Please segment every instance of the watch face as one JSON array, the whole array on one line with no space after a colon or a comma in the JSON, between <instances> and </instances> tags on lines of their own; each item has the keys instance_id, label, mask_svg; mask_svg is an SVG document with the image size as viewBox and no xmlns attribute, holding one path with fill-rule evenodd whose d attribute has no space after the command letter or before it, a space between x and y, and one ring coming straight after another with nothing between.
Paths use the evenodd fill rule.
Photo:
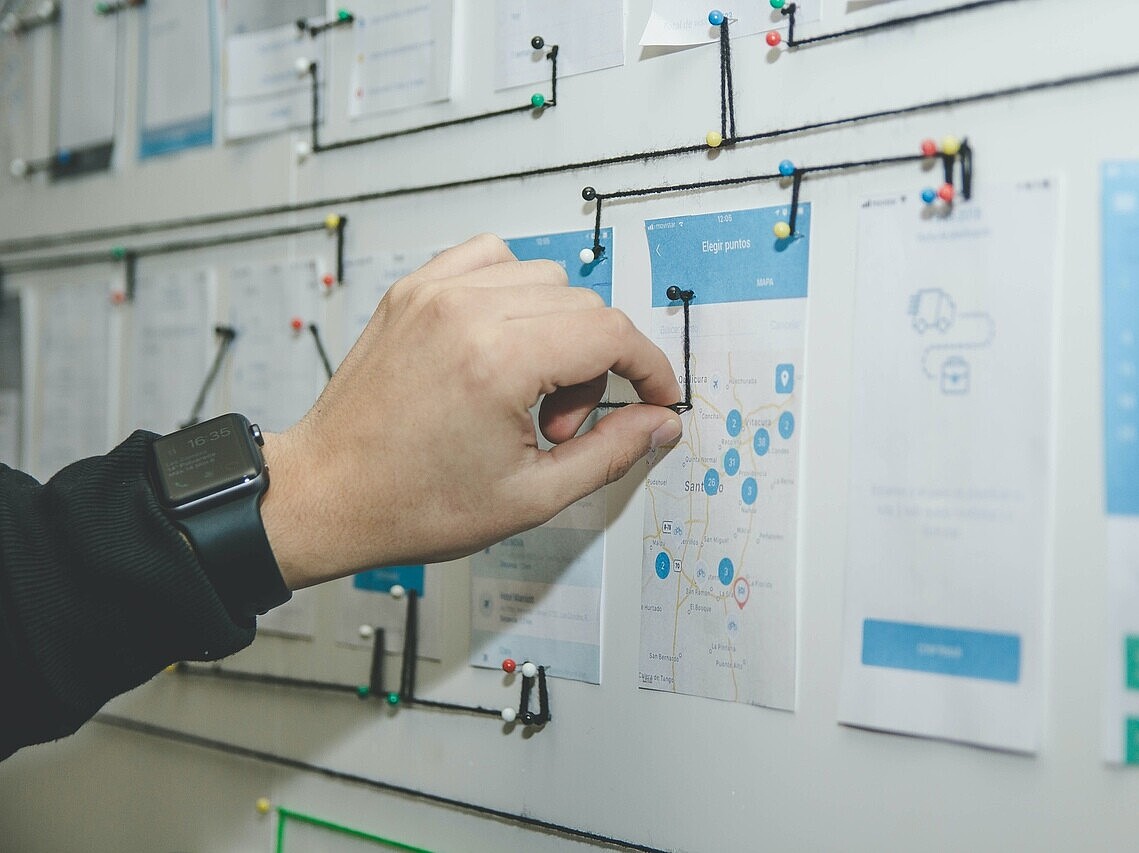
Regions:
<instances>
[{"instance_id":1,"label":"watch face","mask_svg":"<svg viewBox=\"0 0 1139 853\"><path fill-rule=\"evenodd\" d=\"M251 436L248 422L240 415L230 413L158 439L154 445L155 468L164 501L168 506L179 506L254 478L263 470L262 460Z\"/></svg>"}]
</instances>

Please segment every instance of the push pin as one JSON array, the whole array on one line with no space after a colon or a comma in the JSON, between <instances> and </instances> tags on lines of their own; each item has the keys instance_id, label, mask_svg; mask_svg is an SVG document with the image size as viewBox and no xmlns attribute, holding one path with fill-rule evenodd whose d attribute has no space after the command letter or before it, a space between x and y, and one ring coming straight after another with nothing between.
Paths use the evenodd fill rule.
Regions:
<instances>
[{"instance_id":1,"label":"push pin","mask_svg":"<svg viewBox=\"0 0 1139 853\"><path fill-rule=\"evenodd\" d=\"M926 139L922 140L920 147L921 152L924 157L931 158L937 155L938 151L936 142L932 139Z\"/></svg>"},{"instance_id":2,"label":"push pin","mask_svg":"<svg viewBox=\"0 0 1139 853\"><path fill-rule=\"evenodd\" d=\"M406 593L405 588L399 584L393 584L390 589L389 592L392 598L398 600L403 598Z\"/></svg>"},{"instance_id":3,"label":"push pin","mask_svg":"<svg viewBox=\"0 0 1139 853\"><path fill-rule=\"evenodd\" d=\"M542 50L545 46L545 42L543 37L539 35L535 35L531 40L531 45L532 49L536 50Z\"/></svg>"},{"instance_id":4,"label":"push pin","mask_svg":"<svg viewBox=\"0 0 1139 853\"><path fill-rule=\"evenodd\" d=\"M532 661L527 661L522 664L521 671L524 678L534 678L537 674L538 670L536 665Z\"/></svg>"},{"instance_id":5,"label":"push pin","mask_svg":"<svg viewBox=\"0 0 1139 853\"><path fill-rule=\"evenodd\" d=\"M782 37L781 33L775 30L773 30L766 33L765 40L768 45L773 48L778 47L782 41Z\"/></svg>"},{"instance_id":6,"label":"push pin","mask_svg":"<svg viewBox=\"0 0 1139 853\"><path fill-rule=\"evenodd\" d=\"M256 800L255 807L259 815L267 815L271 810L271 800L267 797L261 797Z\"/></svg>"},{"instance_id":7,"label":"push pin","mask_svg":"<svg viewBox=\"0 0 1139 853\"><path fill-rule=\"evenodd\" d=\"M586 247L579 252L579 259L582 265L588 265L594 262L596 259L593 249Z\"/></svg>"},{"instance_id":8,"label":"push pin","mask_svg":"<svg viewBox=\"0 0 1139 853\"><path fill-rule=\"evenodd\" d=\"M306 57L298 57L295 61L295 69L298 77L303 77L312 72L315 68L315 62Z\"/></svg>"},{"instance_id":9,"label":"push pin","mask_svg":"<svg viewBox=\"0 0 1139 853\"><path fill-rule=\"evenodd\" d=\"M780 221L775 223L772 230L775 237L780 240L786 239L791 236L791 228L789 223L785 221Z\"/></svg>"},{"instance_id":10,"label":"push pin","mask_svg":"<svg viewBox=\"0 0 1139 853\"><path fill-rule=\"evenodd\" d=\"M711 26L718 27L724 23L725 19L724 13L718 9L713 9L708 14L708 21Z\"/></svg>"},{"instance_id":11,"label":"push pin","mask_svg":"<svg viewBox=\"0 0 1139 853\"><path fill-rule=\"evenodd\" d=\"M126 300L126 294L123 290L115 289L110 294L110 301L112 305L119 306L123 304Z\"/></svg>"},{"instance_id":12,"label":"push pin","mask_svg":"<svg viewBox=\"0 0 1139 853\"><path fill-rule=\"evenodd\" d=\"M334 286L336 279L331 273L327 273L322 276L321 281L325 288L330 289Z\"/></svg>"},{"instance_id":13,"label":"push pin","mask_svg":"<svg viewBox=\"0 0 1139 853\"><path fill-rule=\"evenodd\" d=\"M514 673L517 667L516 661L510 658L505 658L502 662L501 667L504 672L508 674Z\"/></svg>"},{"instance_id":14,"label":"push pin","mask_svg":"<svg viewBox=\"0 0 1139 853\"><path fill-rule=\"evenodd\" d=\"M333 232L339 228L342 220L340 216L336 214L328 214L324 220L324 226L328 231Z\"/></svg>"},{"instance_id":15,"label":"push pin","mask_svg":"<svg viewBox=\"0 0 1139 853\"><path fill-rule=\"evenodd\" d=\"M512 708L509 707L502 709L500 715L503 721L508 724L515 722L517 718L517 711Z\"/></svg>"},{"instance_id":16,"label":"push pin","mask_svg":"<svg viewBox=\"0 0 1139 853\"><path fill-rule=\"evenodd\" d=\"M540 93L536 93L531 96L530 102L533 109L540 109L544 107L546 103L546 100L544 95Z\"/></svg>"},{"instance_id":17,"label":"push pin","mask_svg":"<svg viewBox=\"0 0 1139 853\"><path fill-rule=\"evenodd\" d=\"M952 183L945 183L938 189L937 194L940 199L948 204L954 200L955 196L955 189Z\"/></svg>"},{"instance_id":18,"label":"push pin","mask_svg":"<svg viewBox=\"0 0 1139 853\"><path fill-rule=\"evenodd\" d=\"M358 636L362 639L368 640L373 638L375 631L372 625L363 624L358 627Z\"/></svg>"},{"instance_id":19,"label":"push pin","mask_svg":"<svg viewBox=\"0 0 1139 853\"><path fill-rule=\"evenodd\" d=\"M793 177L796 171L796 167L792 160L784 159L779 163L778 168L779 174L783 177Z\"/></svg>"},{"instance_id":20,"label":"push pin","mask_svg":"<svg viewBox=\"0 0 1139 853\"><path fill-rule=\"evenodd\" d=\"M771 8L775 10L782 10L785 5L785 0L769 0Z\"/></svg>"},{"instance_id":21,"label":"push pin","mask_svg":"<svg viewBox=\"0 0 1139 853\"><path fill-rule=\"evenodd\" d=\"M705 141L708 147L715 149L720 147L723 142L723 135L718 131L713 130L706 133Z\"/></svg>"},{"instance_id":22,"label":"push pin","mask_svg":"<svg viewBox=\"0 0 1139 853\"><path fill-rule=\"evenodd\" d=\"M394 706L398 705L400 701L400 695L396 692L389 692L386 697L387 701L389 705Z\"/></svg>"},{"instance_id":23,"label":"push pin","mask_svg":"<svg viewBox=\"0 0 1139 853\"><path fill-rule=\"evenodd\" d=\"M304 327L304 323L302 319L298 317L294 317L290 322L290 326L294 332L298 333L302 331Z\"/></svg>"},{"instance_id":24,"label":"push pin","mask_svg":"<svg viewBox=\"0 0 1139 853\"><path fill-rule=\"evenodd\" d=\"M16 158L11 161L9 168L10 174L16 178L22 178L28 175L30 168L28 162L22 158Z\"/></svg>"},{"instance_id":25,"label":"push pin","mask_svg":"<svg viewBox=\"0 0 1139 853\"><path fill-rule=\"evenodd\" d=\"M0 22L0 33L9 34L16 32L19 28L20 23L16 13L8 13Z\"/></svg>"},{"instance_id":26,"label":"push pin","mask_svg":"<svg viewBox=\"0 0 1139 853\"><path fill-rule=\"evenodd\" d=\"M943 154L952 157L956 156L960 152L962 144L960 140L953 136L947 136L942 139L941 146L941 150Z\"/></svg>"}]
</instances>

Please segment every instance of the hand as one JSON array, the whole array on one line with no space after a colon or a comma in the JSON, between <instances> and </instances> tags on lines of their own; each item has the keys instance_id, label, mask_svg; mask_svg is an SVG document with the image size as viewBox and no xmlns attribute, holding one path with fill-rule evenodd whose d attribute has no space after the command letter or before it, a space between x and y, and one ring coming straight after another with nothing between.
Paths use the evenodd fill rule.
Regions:
<instances>
[{"instance_id":1,"label":"hand","mask_svg":"<svg viewBox=\"0 0 1139 853\"><path fill-rule=\"evenodd\" d=\"M272 481L261 508L267 532L287 584L295 589L375 566L457 558L544 522L572 502L624 475L649 449L679 438L681 421L667 406L681 398L668 358L618 310L607 308L593 291L569 287L564 270L551 261L518 262L500 239L485 234L444 252L391 288L350 353L306 418L284 434L267 436L265 451ZM573 437L603 395L609 370L628 379L645 403L614 410L583 436ZM540 429L555 448L540 450L530 410L541 399Z\"/></svg>"}]
</instances>

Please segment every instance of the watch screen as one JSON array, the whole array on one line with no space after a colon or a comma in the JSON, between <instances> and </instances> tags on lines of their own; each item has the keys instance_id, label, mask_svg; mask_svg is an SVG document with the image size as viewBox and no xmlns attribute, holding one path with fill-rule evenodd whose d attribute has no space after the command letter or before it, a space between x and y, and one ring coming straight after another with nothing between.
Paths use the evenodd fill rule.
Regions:
<instances>
[{"instance_id":1,"label":"watch screen","mask_svg":"<svg viewBox=\"0 0 1139 853\"><path fill-rule=\"evenodd\" d=\"M156 440L154 447L157 474L166 502L173 506L181 505L257 476L262 469L260 456L255 447L245 418L230 413Z\"/></svg>"}]
</instances>

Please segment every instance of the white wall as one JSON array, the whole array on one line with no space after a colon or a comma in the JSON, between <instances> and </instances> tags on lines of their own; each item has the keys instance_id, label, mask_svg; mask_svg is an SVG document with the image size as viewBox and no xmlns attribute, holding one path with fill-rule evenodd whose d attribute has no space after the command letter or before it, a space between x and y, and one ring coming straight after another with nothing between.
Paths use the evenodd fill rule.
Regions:
<instances>
[{"instance_id":1,"label":"white wall","mask_svg":"<svg viewBox=\"0 0 1139 853\"><path fill-rule=\"evenodd\" d=\"M554 722L533 737L504 736L493 721L418 711L396 713L347 699L234 687L165 676L112 704L113 712L288 755L407 786L662 848L690 851L761 849L1126 849L1134 845L1139 776L1103 765L1099 745L1105 638L1105 561L1100 422L1098 168L1102 160L1139 156L1134 115L1139 75L801 134L724 150L337 207L350 216L349 250L437 247L485 229L512 236L592 227L592 209L578 195L585 183L606 190L771 171L784 156L808 164L908 154L927 136L968 135L976 153L976 193L990 182L1046 175L1061 178L1064 199L1063 266L1055 343L1058 396L1045 732L1039 756L1027 757L840 727L836 721L849 460L850 370L857 201L866 194L923 185L919 166L905 165L806 180L803 199L813 204L808 380L801 516L799 710L786 713L636 689L642 500L636 475L610 488L602 686L553 682ZM651 4L629 0L626 67L561 81L558 107L540 118L512 117L294 161L292 134L138 164L132 110L123 115L114 171L54 186L0 177L2 238L354 194L696 143L719 119L718 47L643 52L635 45ZM272 827L252 807L257 797L434 850L573 849L571 842L372 790L91 725L70 741L26 751L0 766L0 817L6 850L268 850ZM741 133L752 133L1131 64L1139 7L1121 0L1088 4L1026 0L803 50L771 60L760 36L734 44L737 119ZM616 228L614 302L647 329L649 296L642 220L656 216L763 206L787 200L775 184L607 204L604 224ZM491 91L493 23L488 4L458 3L453 101L362 124L349 123L334 98L325 140L511 106L523 93ZM500 704L501 677L465 666L469 577L462 560L450 569L444 663L421 665L420 693L431 698ZM335 646L328 635L334 598L322 598L321 635L311 643L263 637L235 663L247 668L350 681L366 677L367 654ZM918 8L909 0L848 18L843 0L823 0L824 18L802 35ZM21 106L29 128L20 144L47 144L48 101L38 97ZM331 85L342 88L348 51L335 49ZM126 64L131 93L138 62L132 48ZM37 33L36 68L52 37Z\"/></svg>"}]
</instances>

